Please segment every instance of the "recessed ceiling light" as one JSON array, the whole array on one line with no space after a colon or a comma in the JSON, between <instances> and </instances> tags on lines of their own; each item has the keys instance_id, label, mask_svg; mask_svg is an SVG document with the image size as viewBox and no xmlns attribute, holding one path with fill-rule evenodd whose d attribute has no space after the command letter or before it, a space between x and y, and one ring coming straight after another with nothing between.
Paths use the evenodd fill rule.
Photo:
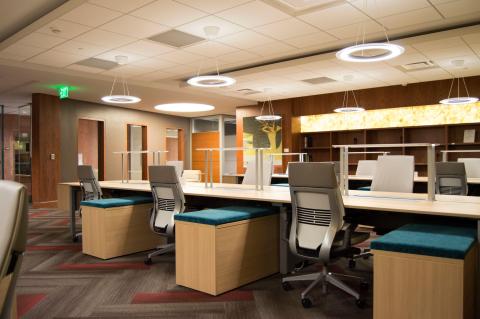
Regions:
<instances>
[{"instance_id":1,"label":"recessed ceiling light","mask_svg":"<svg viewBox=\"0 0 480 319\"><path fill-rule=\"evenodd\" d=\"M206 104L192 103L168 103L166 104L155 105L157 106L153 107L157 110L171 112L187 113L191 112L195 112L210 111L214 109L215 109L215 107L211 105Z\"/></svg>"},{"instance_id":2,"label":"recessed ceiling light","mask_svg":"<svg viewBox=\"0 0 480 319\"><path fill-rule=\"evenodd\" d=\"M365 43L348 47L341 50L336 53L336 57L341 60L351 62L373 62L382 61L395 58L400 55L404 52L404 48L400 45L389 43ZM365 55L366 51L379 51L379 50L384 52L379 54L369 55ZM356 55L359 51L362 55Z\"/></svg>"}]
</instances>

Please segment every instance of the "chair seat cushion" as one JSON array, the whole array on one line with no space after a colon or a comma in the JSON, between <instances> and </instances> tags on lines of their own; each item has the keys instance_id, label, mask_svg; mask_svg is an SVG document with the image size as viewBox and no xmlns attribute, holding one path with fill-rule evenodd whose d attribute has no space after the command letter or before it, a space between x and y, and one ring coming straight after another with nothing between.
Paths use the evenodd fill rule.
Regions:
<instances>
[{"instance_id":1,"label":"chair seat cushion","mask_svg":"<svg viewBox=\"0 0 480 319\"><path fill-rule=\"evenodd\" d=\"M131 197L113 198L99 199L97 200L83 201L79 204L82 206L87 206L101 208L107 208L127 206L141 204L150 203L154 202L153 201L152 197L146 196L129 196Z\"/></svg>"},{"instance_id":2,"label":"chair seat cushion","mask_svg":"<svg viewBox=\"0 0 480 319\"><path fill-rule=\"evenodd\" d=\"M365 241L369 239L370 235L368 232L352 232L350 241L351 245L356 245ZM333 246L342 246L345 232L342 230L337 233L334 240Z\"/></svg>"},{"instance_id":3,"label":"chair seat cushion","mask_svg":"<svg viewBox=\"0 0 480 319\"><path fill-rule=\"evenodd\" d=\"M443 225L413 224L409 224L390 232L383 236L370 242L372 249L430 256L459 259L463 259L471 247L476 241L476 229L472 228L447 226Z\"/></svg>"},{"instance_id":4,"label":"chair seat cushion","mask_svg":"<svg viewBox=\"0 0 480 319\"><path fill-rule=\"evenodd\" d=\"M229 206L216 209L207 209L199 211L178 214L174 217L176 221L182 221L212 225L218 225L265 216L274 214L278 211L273 207L251 206Z\"/></svg>"}]
</instances>

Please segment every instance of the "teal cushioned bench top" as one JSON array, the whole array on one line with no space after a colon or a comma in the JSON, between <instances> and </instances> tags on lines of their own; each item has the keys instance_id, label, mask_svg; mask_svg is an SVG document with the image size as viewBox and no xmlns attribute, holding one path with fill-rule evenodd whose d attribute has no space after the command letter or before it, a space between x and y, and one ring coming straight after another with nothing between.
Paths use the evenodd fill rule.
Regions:
<instances>
[{"instance_id":1,"label":"teal cushioned bench top","mask_svg":"<svg viewBox=\"0 0 480 319\"><path fill-rule=\"evenodd\" d=\"M134 205L139 204L152 203L153 201L152 197L144 196L129 196L131 197L115 198L108 198L96 200L83 201L79 204L82 206L87 206L101 208L108 208L126 206Z\"/></svg>"},{"instance_id":2,"label":"teal cushioned bench top","mask_svg":"<svg viewBox=\"0 0 480 319\"><path fill-rule=\"evenodd\" d=\"M207 209L199 211L184 213L175 215L175 220L212 225L219 225L233 222L255 218L274 214L278 211L272 207L248 206L229 206L216 209Z\"/></svg>"},{"instance_id":3,"label":"teal cushioned bench top","mask_svg":"<svg viewBox=\"0 0 480 319\"><path fill-rule=\"evenodd\" d=\"M276 183L271 185L273 186L288 187L289 187L289 184L287 183Z\"/></svg>"},{"instance_id":4,"label":"teal cushioned bench top","mask_svg":"<svg viewBox=\"0 0 480 319\"><path fill-rule=\"evenodd\" d=\"M371 189L371 186L365 186L357 188L357 190L368 191L372 190Z\"/></svg>"},{"instance_id":5,"label":"teal cushioned bench top","mask_svg":"<svg viewBox=\"0 0 480 319\"><path fill-rule=\"evenodd\" d=\"M458 259L464 259L470 248L476 241L476 228L457 227L442 225L414 224L409 224L391 232L371 242L372 249L405 253Z\"/></svg>"}]
</instances>

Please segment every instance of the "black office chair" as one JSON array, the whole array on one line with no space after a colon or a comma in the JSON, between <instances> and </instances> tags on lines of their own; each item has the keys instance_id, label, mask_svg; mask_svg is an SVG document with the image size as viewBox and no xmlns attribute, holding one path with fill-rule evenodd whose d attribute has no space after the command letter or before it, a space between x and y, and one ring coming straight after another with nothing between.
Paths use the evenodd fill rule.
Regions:
<instances>
[{"instance_id":1,"label":"black office chair","mask_svg":"<svg viewBox=\"0 0 480 319\"><path fill-rule=\"evenodd\" d=\"M174 240L175 236L174 229L174 217L176 214L183 213L185 209L185 199L181 185L179 181L175 166L149 166L149 176L153 199L154 199L154 206L151 212L150 227L154 233L167 238L167 244L157 247L155 251L148 254L145 260L145 264L152 264L152 257L164 254L174 250L175 248Z\"/></svg>"},{"instance_id":2,"label":"black office chair","mask_svg":"<svg viewBox=\"0 0 480 319\"><path fill-rule=\"evenodd\" d=\"M77 169L77 174L79 179L82 196L82 201L97 200L103 198L103 194L100 186L94 173L92 165L79 165ZM78 233L74 234L73 241L77 241L82 235L81 231ZM81 206L78 211L79 216L81 217Z\"/></svg>"},{"instance_id":3,"label":"black office chair","mask_svg":"<svg viewBox=\"0 0 480 319\"><path fill-rule=\"evenodd\" d=\"M436 188L436 193L440 194L457 195L467 195L468 191L468 187L466 173L465 164L462 162L436 162L436 180L435 184Z\"/></svg>"},{"instance_id":4,"label":"black office chair","mask_svg":"<svg viewBox=\"0 0 480 319\"><path fill-rule=\"evenodd\" d=\"M333 163L319 163L311 162L307 163L289 163L289 179L292 207L292 221L289 240L290 249L297 256L307 260L317 262L323 265L322 271L316 273L282 278L283 289L291 289L290 281L314 281L301 294L302 305L306 308L311 307L312 301L307 295L317 284L321 284L326 293L326 285L331 284L354 297L358 306L363 307L365 303L360 294L335 277L339 274L331 274L327 269L327 265L341 257L350 258L362 251L360 249L352 246L368 239L370 233L358 232L353 231L355 226L344 223L344 209L342 197L339 189ZM362 286L368 286L363 281Z\"/></svg>"}]
</instances>

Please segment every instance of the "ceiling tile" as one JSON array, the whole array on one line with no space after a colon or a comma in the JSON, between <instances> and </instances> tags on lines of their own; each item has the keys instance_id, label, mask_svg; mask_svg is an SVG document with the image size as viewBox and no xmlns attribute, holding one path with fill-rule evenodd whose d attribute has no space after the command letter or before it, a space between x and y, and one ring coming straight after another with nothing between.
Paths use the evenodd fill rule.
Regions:
<instances>
[{"instance_id":1,"label":"ceiling tile","mask_svg":"<svg viewBox=\"0 0 480 319\"><path fill-rule=\"evenodd\" d=\"M480 32L476 32L478 33L473 33L462 35L462 38L469 44L476 44L480 43Z\"/></svg>"},{"instance_id":2,"label":"ceiling tile","mask_svg":"<svg viewBox=\"0 0 480 319\"><path fill-rule=\"evenodd\" d=\"M113 48L128 44L137 40L134 38L98 29L95 29L79 36L75 40L92 44L108 48Z\"/></svg>"},{"instance_id":3,"label":"ceiling tile","mask_svg":"<svg viewBox=\"0 0 480 319\"><path fill-rule=\"evenodd\" d=\"M55 47L56 51L73 54L80 55L87 57L92 57L101 53L108 50L108 49L101 47L93 45L87 43L74 40L70 40L59 45Z\"/></svg>"},{"instance_id":4,"label":"ceiling tile","mask_svg":"<svg viewBox=\"0 0 480 319\"><path fill-rule=\"evenodd\" d=\"M68 21L58 19L54 21L41 28L36 31L37 32L66 39L70 39L90 30L92 28L80 24Z\"/></svg>"},{"instance_id":5,"label":"ceiling tile","mask_svg":"<svg viewBox=\"0 0 480 319\"><path fill-rule=\"evenodd\" d=\"M307 35L283 40L283 42L285 42L298 48L305 48L310 47L317 46L321 44L331 42L337 40L336 38L327 33L321 31L311 34Z\"/></svg>"},{"instance_id":6,"label":"ceiling tile","mask_svg":"<svg viewBox=\"0 0 480 319\"><path fill-rule=\"evenodd\" d=\"M97 68L80 65L76 64L73 64L66 67L66 69L67 69L84 72L89 73L99 73L105 71L104 69Z\"/></svg>"},{"instance_id":7,"label":"ceiling tile","mask_svg":"<svg viewBox=\"0 0 480 319\"><path fill-rule=\"evenodd\" d=\"M84 56L77 55L51 50L40 54L28 60L28 62L33 63L51 66L60 67L64 67L71 64L79 61L84 59Z\"/></svg>"},{"instance_id":8,"label":"ceiling tile","mask_svg":"<svg viewBox=\"0 0 480 319\"><path fill-rule=\"evenodd\" d=\"M133 77L132 79L135 80L146 81L150 82L152 81L156 81L167 78L174 76L172 75L174 74L163 71L155 71L153 72L152 72Z\"/></svg>"},{"instance_id":9,"label":"ceiling tile","mask_svg":"<svg viewBox=\"0 0 480 319\"><path fill-rule=\"evenodd\" d=\"M141 67L149 68L153 70L156 69L163 69L171 67L178 65L178 64L174 62L168 61L164 59L156 57L152 57L154 58L149 58L138 61L132 63L133 65L137 65Z\"/></svg>"},{"instance_id":10,"label":"ceiling tile","mask_svg":"<svg viewBox=\"0 0 480 319\"><path fill-rule=\"evenodd\" d=\"M425 0L384 0L380 1L374 0L355 0L349 2L359 9L367 14L371 17L375 18L387 16L406 12L411 11L418 9L429 7L431 5Z\"/></svg>"},{"instance_id":11,"label":"ceiling tile","mask_svg":"<svg viewBox=\"0 0 480 319\"><path fill-rule=\"evenodd\" d=\"M451 2L435 5L435 7L446 17L453 17L470 14L476 12L480 12L480 5L478 0L460 0L458 1Z\"/></svg>"},{"instance_id":12,"label":"ceiling tile","mask_svg":"<svg viewBox=\"0 0 480 319\"><path fill-rule=\"evenodd\" d=\"M202 1L194 0L178 0L176 1L184 4L209 13L214 13L228 9L242 4L253 0L224 0L220 1L216 0L200 0Z\"/></svg>"},{"instance_id":13,"label":"ceiling tile","mask_svg":"<svg viewBox=\"0 0 480 319\"><path fill-rule=\"evenodd\" d=\"M395 66L420 62L424 61L429 60L426 56L420 53L414 53L412 54L404 54L391 60L385 61L388 65Z\"/></svg>"},{"instance_id":14,"label":"ceiling tile","mask_svg":"<svg viewBox=\"0 0 480 319\"><path fill-rule=\"evenodd\" d=\"M225 19L241 25L245 27L250 28L262 25L289 18L290 16L283 12L263 2L256 0L215 14Z\"/></svg>"},{"instance_id":15,"label":"ceiling tile","mask_svg":"<svg viewBox=\"0 0 480 319\"><path fill-rule=\"evenodd\" d=\"M172 47L160 44L152 41L146 40L140 40L135 42L134 42L122 47L118 48L120 50L137 54L142 55L146 57L150 57L165 53L175 51Z\"/></svg>"},{"instance_id":16,"label":"ceiling tile","mask_svg":"<svg viewBox=\"0 0 480 319\"><path fill-rule=\"evenodd\" d=\"M100 6L118 11L120 11L124 13L127 13L133 10L137 9L142 6L153 1L154 0L99 0L89 0L90 3Z\"/></svg>"},{"instance_id":17,"label":"ceiling tile","mask_svg":"<svg viewBox=\"0 0 480 319\"><path fill-rule=\"evenodd\" d=\"M252 63L256 60L260 58L260 56L256 54L241 50L243 51L238 51L220 56L218 58L219 60L224 62L227 63L234 63L241 62Z\"/></svg>"},{"instance_id":18,"label":"ceiling tile","mask_svg":"<svg viewBox=\"0 0 480 319\"><path fill-rule=\"evenodd\" d=\"M453 73L457 73L466 68L470 68L480 66L480 59L477 55L473 54L469 54L471 55L459 55L455 56L455 58L436 59L435 62L437 64L444 69L448 70ZM463 66L459 67L452 64L452 60L463 60Z\"/></svg>"},{"instance_id":19,"label":"ceiling tile","mask_svg":"<svg viewBox=\"0 0 480 319\"><path fill-rule=\"evenodd\" d=\"M142 74L145 74L151 71L145 68L143 68L133 65L126 65L124 66L116 67L116 68L106 71L103 72L102 75L113 76L124 76L128 78Z\"/></svg>"},{"instance_id":20,"label":"ceiling tile","mask_svg":"<svg viewBox=\"0 0 480 319\"><path fill-rule=\"evenodd\" d=\"M206 13L170 0L158 0L132 12L131 15L149 20L158 23L172 27L175 27L192 21L207 15Z\"/></svg>"},{"instance_id":21,"label":"ceiling tile","mask_svg":"<svg viewBox=\"0 0 480 319\"><path fill-rule=\"evenodd\" d=\"M409 75L414 78L421 81L427 81L445 79L451 78L451 75L447 72L440 68L435 68L437 69L420 70L420 71L409 72Z\"/></svg>"},{"instance_id":22,"label":"ceiling tile","mask_svg":"<svg viewBox=\"0 0 480 319\"><path fill-rule=\"evenodd\" d=\"M142 19L128 15L124 15L100 27L101 29L125 35L141 39L150 37L151 36L165 31L169 29L168 27L158 24Z\"/></svg>"},{"instance_id":23,"label":"ceiling tile","mask_svg":"<svg viewBox=\"0 0 480 319\"><path fill-rule=\"evenodd\" d=\"M232 52L238 50L238 49L219 43L212 41L208 41L198 44L194 45L184 48L185 51L197 54L208 57L214 57Z\"/></svg>"},{"instance_id":24,"label":"ceiling tile","mask_svg":"<svg viewBox=\"0 0 480 319\"><path fill-rule=\"evenodd\" d=\"M36 55L44 51L46 49L25 45L24 45L17 43L15 43L0 51L0 58L5 58L5 59L21 61Z\"/></svg>"},{"instance_id":25,"label":"ceiling tile","mask_svg":"<svg viewBox=\"0 0 480 319\"><path fill-rule=\"evenodd\" d=\"M424 55L433 60L436 62L438 60L452 59L456 59L457 57L466 55L466 56L475 54L470 47L469 47L465 45L464 46L456 48L446 48L442 50L422 51L421 51Z\"/></svg>"},{"instance_id":26,"label":"ceiling tile","mask_svg":"<svg viewBox=\"0 0 480 319\"><path fill-rule=\"evenodd\" d=\"M460 37L452 37L448 38L445 38L437 40L427 41L412 43L411 46L420 51L427 50L440 50L448 48L455 48L460 46L464 47L466 45L465 44Z\"/></svg>"},{"instance_id":27,"label":"ceiling tile","mask_svg":"<svg viewBox=\"0 0 480 319\"><path fill-rule=\"evenodd\" d=\"M181 50L176 50L176 51L164 54L158 56L159 58L164 59L168 61L175 62L181 64L186 64L204 59L204 57L196 54L191 53Z\"/></svg>"},{"instance_id":28,"label":"ceiling tile","mask_svg":"<svg viewBox=\"0 0 480 319\"><path fill-rule=\"evenodd\" d=\"M240 26L217 17L213 16L208 16L192 22L181 26L177 28L178 30L198 36L206 39L206 35L204 31L204 27L209 26L216 26L220 28L219 33L216 37L211 37L213 38L222 37L234 33L239 32L244 30L244 28Z\"/></svg>"},{"instance_id":29,"label":"ceiling tile","mask_svg":"<svg viewBox=\"0 0 480 319\"><path fill-rule=\"evenodd\" d=\"M255 29L256 31L272 37L276 39L281 40L305 35L314 33L319 31L318 29L304 22L294 18L290 18L285 20L279 21L266 25L259 27Z\"/></svg>"},{"instance_id":30,"label":"ceiling tile","mask_svg":"<svg viewBox=\"0 0 480 319\"><path fill-rule=\"evenodd\" d=\"M96 58L109 61L116 62L116 61L115 57L120 55L123 56L127 56L128 58L127 64L144 59L145 59L145 57L141 55L139 55L129 52L118 50L112 50L107 52L106 52L96 56L94 57Z\"/></svg>"},{"instance_id":31,"label":"ceiling tile","mask_svg":"<svg viewBox=\"0 0 480 319\"><path fill-rule=\"evenodd\" d=\"M441 20L442 18L435 9L431 7L394 15L378 19L378 21L389 29L401 28L402 27L420 24L432 21Z\"/></svg>"},{"instance_id":32,"label":"ceiling tile","mask_svg":"<svg viewBox=\"0 0 480 319\"><path fill-rule=\"evenodd\" d=\"M193 76L197 72L198 68L198 66L188 65L178 65L178 66L167 68L160 70L169 73L170 73L174 76L189 74Z\"/></svg>"},{"instance_id":33,"label":"ceiling tile","mask_svg":"<svg viewBox=\"0 0 480 319\"><path fill-rule=\"evenodd\" d=\"M248 51L261 56L269 56L279 54L288 54L289 52L296 51L296 48L284 43L280 42L276 42L267 44L248 49Z\"/></svg>"},{"instance_id":34,"label":"ceiling tile","mask_svg":"<svg viewBox=\"0 0 480 319\"><path fill-rule=\"evenodd\" d=\"M327 30L351 24L368 20L370 19L354 7L347 3L343 4L301 15L296 17L311 24L323 30Z\"/></svg>"},{"instance_id":35,"label":"ceiling tile","mask_svg":"<svg viewBox=\"0 0 480 319\"><path fill-rule=\"evenodd\" d=\"M92 27L96 27L116 18L122 14L120 12L111 10L101 7L87 3L85 3L75 8L61 17L62 20L66 20L74 22Z\"/></svg>"},{"instance_id":36,"label":"ceiling tile","mask_svg":"<svg viewBox=\"0 0 480 319\"><path fill-rule=\"evenodd\" d=\"M38 47L39 48L48 49L53 47L65 41L65 39L54 36L53 36L35 32L28 35L16 42L16 43L28 46Z\"/></svg>"},{"instance_id":37,"label":"ceiling tile","mask_svg":"<svg viewBox=\"0 0 480 319\"><path fill-rule=\"evenodd\" d=\"M361 41L364 35L368 35L374 33L383 32L384 30L383 26L372 20L350 25L332 29L327 32L340 39L346 39L351 38L356 40Z\"/></svg>"},{"instance_id":38,"label":"ceiling tile","mask_svg":"<svg viewBox=\"0 0 480 319\"><path fill-rule=\"evenodd\" d=\"M224 37L218 38L217 41L232 46L242 49L246 49L276 41L271 38L265 36L250 30L246 30L241 32L240 32Z\"/></svg>"}]
</instances>

